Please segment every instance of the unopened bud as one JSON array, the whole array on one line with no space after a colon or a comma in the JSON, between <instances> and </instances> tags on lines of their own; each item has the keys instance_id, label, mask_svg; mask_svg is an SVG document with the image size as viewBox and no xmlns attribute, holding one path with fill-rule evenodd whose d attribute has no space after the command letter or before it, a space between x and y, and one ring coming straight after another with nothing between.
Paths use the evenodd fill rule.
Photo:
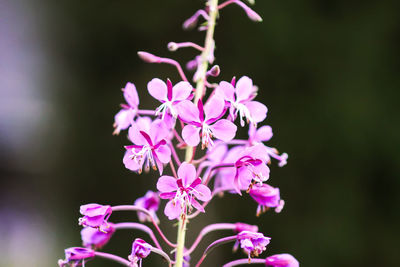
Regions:
<instances>
[{"instance_id":1,"label":"unopened bud","mask_svg":"<svg viewBox=\"0 0 400 267\"><path fill-rule=\"evenodd\" d=\"M173 42L169 42L167 46L169 51L175 51L179 48L178 47L177 43Z\"/></svg>"},{"instance_id":2,"label":"unopened bud","mask_svg":"<svg viewBox=\"0 0 400 267\"><path fill-rule=\"evenodd\" d=\"M214 65L207 73L207 75L211 76L216 77L220 74L220 67L218 65Z\"/></svg>"},{"instance_id":3,"label":"unopened bud","mask_svg":"<svg viewBox=\"0 0 400 267\"><path fill-rule=\"evenodd\" d=\"M154 55L150 53L142 51L140 51L137 53L140 58L145 62L150 63L159 63L161 62L160 57Z\"/></svg>"},{"instance_id":4,"label":"unopened bud","mask_svg":"<svg viewBox=\"0 0 400 267\"><path fill-rule=\"evenodd\" d=\"M260 15L259 16L256 12L249 8L248 8L244 11L246 11L246 13L251 20L258 22L262 22L263 20Z\"/></svg>"}]
</instances>

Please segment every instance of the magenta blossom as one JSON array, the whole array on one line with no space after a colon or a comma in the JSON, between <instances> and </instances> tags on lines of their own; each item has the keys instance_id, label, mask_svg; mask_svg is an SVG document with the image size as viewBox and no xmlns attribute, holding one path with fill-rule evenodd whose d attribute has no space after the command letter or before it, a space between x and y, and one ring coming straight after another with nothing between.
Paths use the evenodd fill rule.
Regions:
<instances>
[{"instance_id":1,"label":"magenta blossom","mask_svg":"<svg viewBox=\"0 0 400 267\"><path fill-rule=\"evenodd\" d=\"M135 123L129 128L129 139L135 144L133 145L125 146L127 152L126 152L123 160L125 167L133 171L142 172L143 165L145 164L145 170L148 171L151 166L154 170L159 169L161 175L163 171L163 163L168 163L171 158L171 151L165 139L168 138L169 131L164 122L160 120L156 120L151 123L149 130L145 130L143 126Z\"/></svg>"},{"instance_id":2,"label":"magenta blossom","mask_svg":"<svg viewBox=\"0 0 400 267\"><path fill-rule=\"evenodd\" d=\"M270 256L266 258L266 266L279 267L299 267L299 263L292 255L284 253L285 254L278 254Z\"/></svg>"},{"instance_id":3,"label":"magenta blossom","mask_svg":"<svg viewBox=\"0 0 400 267\"><path fill-rule=\"evenodd\" d=\"M245 124L244 118L249 123L256 124L262 121L266 118L268 109L265 105L257 101L252 101L256 95L256 91L254 86L252 80L246 76L242 76L238 81L235 88L234 79L231 84L223 80L216 89L217 94L223 96L226 101L230 103L230 116L235 120L238 114L240 118L241 127Z\"/></svg>"},{"instance_id":4,"label":"magenta blossom","mask_svg":"<svg viewBox=\"0 0 400 267\"><path fill-rule=\"evenodd\" d=\"M84 264L85 260L89 260L95 257L95 252L92 250L87 248L75 247L70 247L72 248L65 249L65 260L59 260L58 263L59 266L62 267L69 265L74 267L75 266L85 265Z\"/></svg>"},{"instance_id":5,"label":"magenta blossom","mask_svg":"<svg viewBox=\"0 0 400 267\"><path fill-rule=\"evenodd\" d=\"M241 231L237 236L237 241L239 241L235 245L234 249L236 250L238 246L238 243L239 243L240 243L240 247L243 249L246 254L248 254L249 259L252 257L258 257L262 252L266 250L266 246L270 243L271 238L267 237L265 237L262 233L247 231Z\"/></svg>"},{"instance_id":6,"label":"magenta blossom","mask_svg":"<svg viewBox=\"0 0 400 267\"><path fill-rule=\"evenodd\" d=\"M95 228L89 227L84 227L81 231L81 238L83 242L83 246L90 248L97 249L98 249L104 246L110 239L115 231L113 224L109 223L102 223L104 224L100 227L103 230L101 231Z\"/></svg>"},{"instance_id":7,"label":"magenta blossom","mask_svg":"<svg viewBox=\"0 0 400 267\"><path fill-rule=\"evenodd\" d=\"M136 267L141 266L142 259L147 257L151 252L152 246L146 242L142 239L138 238L136 238L133 243L132 246L132 251L128 258L130 262L130 267Z\"/></svg>"},{"instance_id":8,"label":"magenta blossom","mask_svg":"<svg viewBox=\"0 0 400 267\"><path fill-rule=\"evenodd\" d=\"M167 112L176 118L177 114L175 107L179 102L185 100L189 98L192 92L193 88L188 82L182 81L173 86L169 78L166 85L161 79L155 78L148 83L147 87L149 92L151 96L158 100L162 103L156 110L156 115L162 114L162 120Z\"/></svg>"},{"instance_id":9,"label":"magenta blossom","mask_svg":"<svg viewBox=\"0 0 400 267\"><path fill-rule=\"evenodd\" d=\"M234 164L236 169L236 173L234 179L234 187L237 193L241 195L241 190L244 186L251 188L253 182L257 182L261 184L269 179L269 169L265 162L266 158L265 150L263 145L258 145L244 149L242 154L239 158ZM243 186L242 181L247 179L247 183Z\"/></svg>"},{"instance_id":10,"label":"magenta blossom","mask_svg":"<svg viewBox=\"0 0 400 267\"><path fill-rule=\"evenodd\" d=\"M132 123L136 115L138 110L139 100L138 94L135 85L132 83L128 82L123 90L124 97L127 103L128 104L121 104L122 109L115 115L114 119L115 121L113 125L115 129L113 133L117 135L120 131L128 128Z\"/></svg>"},{"instance_id":11,"label":"magenta blossom","mask_svg":"<svg viewBox=\"0 0 400 267\"><path fill-rule=\"evenodd\" d=\"M171 220L179 217L183 213L191 212L192 206L204 213L204 209L202 206L196 199L203 201L209 201L211 198L211 192L209 188L201 183L201 178L196 177L196 168L191 164L183 162L178 169L178 180L170 176L164 176L160 177L157 183L157 189L161 192L160 197L163 199L170 199L165 208L164 213Z\"/></svg>"},{"instance_id":12,"label":"magenta blossom","mask_svg":"<svg viewBox=\"0 0 400 267\"><path fill-rule=\"evenodd\" d=\"M267 184L261 184L263 185L256 184L250 189L249 193L252 198L259 204L257 208L257 216L264 212L270 208L275 208L275 211L278 213L282 210L284 205L284 201L280 197L280 192L279 188L275 188Z\"/></svg>"},{"instance_id":13,"label":"magenta blossom","mask_svg":"<svg viewBox=\"0 0 400 267\"><path fill-rule=\"evenodd\" d=\"M186 143L191 146L197 146L200 141L199 133L201 133L202 148L214 145L212 138L214 136L218 139L228 142L234 138L237 128L233 123L225 119L220 119L225 113L224 101L221 97L213 96L207 102L204 106L201 100L199 100L197 107L190 101L182 101L178 106L179 118L184 122L188 124L183 128L182 135L183 138Z\"/></svg>"},{"instance_id":14,"label":"magenta blossom","mask_svg":"<svg viewBox=\"0 0 400 267\"><path fill-rule=\"evenodd\" d=\"M93 203L94 204L88 204L80 206L80 213L85 216L79 218L79 224L81 225L99 229L101 231L105 231L105 229L103 229L104 225L107 225L107 221L112 212L111 206L107 205L101 205Z\"/></svg>"},{"instance_id":15,"label":"magenta blossom","mask_svg":"<svg viewBox=\"0 0 400 267\"><path fill-rule=\"evenodd\" d=\"M157 193L149 190L143 197L136 199L135 204L133 205L138 206L147 210L151 213L153 218L158 222L158 218L156 214L157 209L158 210L160 202L160 199ZM139 221L143 222L148 221L152 222L151 221L146 214L142 212L138 212Z\"/></svg>"}]
</instances>

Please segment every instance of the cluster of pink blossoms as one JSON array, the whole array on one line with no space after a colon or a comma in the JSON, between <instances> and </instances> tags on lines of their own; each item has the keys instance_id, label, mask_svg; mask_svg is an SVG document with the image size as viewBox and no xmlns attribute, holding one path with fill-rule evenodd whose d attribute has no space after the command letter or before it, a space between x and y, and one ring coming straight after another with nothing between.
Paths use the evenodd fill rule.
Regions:
<instances>
[{"instance_id":1,"label":"cluster of pink blossoms","mask_svg":"<svg viewBox=\"0 0 400 267\"><path fill-rule=\"evenodd\" d=\"M173 84L169 79L165 81L154 77L147 85L147 92L159 103L151 110L140 109L139 97L135 84L128 82L122 90L126 103L121 104L121 109L115 116L114 135L126 130L130 144L126 145L123 163L127 169L137 173L148 172L153 168L159 178L156 183L157 192L149 191L130 205L113 206L96 204L81 205L79 224L84 227L81 232L83 246L66 249L66 260L59 260L59 266L79 266L96 257L106 258L130 267L141 266L143 260L153 252L163 257L170 266L190 266L191 255L205 235L213 231L230 230L234 234L214 241L208 246L195 266L200 266L212 249L224 243L235 242L234 250L241 248L247 257L223 265L227 267L250 263L255 264L263 263L267 266L280 266L295 267L300 265L291 254L276 254L263 259L256 258L264 252L270 242L270 238L259 232L257 226L240 223L218 223L206 226L200 233L190 247L184 247L178 234L177 243L171 242L160 228L157 213L162 200L167 200L163 211L169 220L178 220L183 227L177 231L186 231L186 223L205 211L206 206L216 197L226 192L240 196L249 195L257 204L256 212L257 216L271 208L278 213L283 209L284 203L280 196L280 190L266 183L270 177L269 165L275 161L281 167L285 165L288 157L287 153L279 154L276 149L265 144L273 135L271 126L261 124L267 117L267 106L255 100L259 89L248 76L244 76L236 81L235 76L231 81L209 82L210 77L219 77L220 67L215 65L207 70L207 66L214 62L214 41L207 35L205 47L189 42L167 44L171 52L183 47L192 47L200 51L201 55L188 63L188 68L196 70L193 78L196 88L189 82L178 62L168 58L161 58L146 52L139 52L139 56L147 63L166 63L176 67L183 81ZM240 0L229 0L219 5L216 0L209 0L205 9L200 10L183 24L185 28L194 27L202 16L207 22L198 29L210 31L210 27L215 27L216 12L230 4L238 4L252 20L261 21L261 17ZM131 254L126 258L99 251L111 238L118 229L137 229L143 231L151 241L147 242L144 237L133 240ZM110 216L117 211L136 211L140 222L110 222ZM248 131L248 139L234 139L241 127ZM152 224L158 235L170 249L163 248L153 230L144 224L146 222ZM180 150L186 150L185 160L181 159ZM169 257L171 250L176 252L174 258Z\"/></svg>"}]
</instances>

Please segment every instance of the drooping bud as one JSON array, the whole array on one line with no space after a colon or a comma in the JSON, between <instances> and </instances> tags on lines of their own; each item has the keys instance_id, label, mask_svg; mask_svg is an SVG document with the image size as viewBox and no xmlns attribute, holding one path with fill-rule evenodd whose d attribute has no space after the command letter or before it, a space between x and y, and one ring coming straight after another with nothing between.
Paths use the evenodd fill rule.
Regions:
<instances>
[{"instance_id":1,"label":"drooping bud","mask_svg":"<svg viewBox=\"0 0 400 267\"><path fill-rule=\"evenodd\" d=\"M161 58L150 53L142 51L138 51L140 52L137 52L138 56L145 62L150 63L159 63L161 62Z\"/></svg>"},{"instance_id":2,"label":"drooping bud","mask_svg":"<svg viewBox=\"0 0 400 267\"><path fill-rule=\"evenodd\" d=\"M62 267L69 265L73 266L77 266L82 262L83 262L87 259L91 259L95 257L95 253L93 250L86 248L76 247L73 247L65 249L65 260L59 260L58 263L59 266Z\"/></svg>"},{"instance_id":3,"label":"drooping bud","mask_svg":"<svg viewBox=\"0 0 400 267\"><path fill-rule=\"evenodd\" d=\"M207 76L211 76L215 77L219 76L220 72L220 67L218 65L214 65L209 71L208 70L206 74Z\"/></svg>"},{"instance_id":4,"label":"drooping bud","mask_svg":"<svg viewBox=\"0 0 400 267\"><path fill-rule=\"evenodd\" d=\"M278 254L267 257L265 262L266 266L279 267L299 267L299 263L292 255L285 253L283 254Z\"/></svg>"},{"instance_id":5,"label":"drooping bud","mask_svg":"<svg viewBox=\"0 0 400 267\"><path fill-rule=\"evenodd\" d=\"M137 262L138 262L140 267L142 259L147 257L151 252L152 246L143 240L144 239L137 238L133 241L131 254L128 257L129 261L131 262L132 266L138 266Z\"/></svg>"},{"instance_id":6,"label":"drooping bud","mask_svg":"<svg viewBox=\"0 0 400 267\"><path fill-rule=\"evenodd\" d=\"M81 230L81 238L85 247L96 249L103 247L110 239L115 231L113 224L109 223L103 223L106 225L101 226L102 231L99 230L91 227L86 227Z\"/></svg>"},{"instance_id":7,"label":"drooping bud","mask_svg":"<svg viewBox=\"0 0 400 267\"><path fill-rule=\"evenodd\" d=\"M239 223L235 223L235 227L234 232L239 233L243 231L259 232L258 231L258 226L256 225L252 225L244 223L237 222Z\"/></svg>"},{"instance_id":8,"label":"drooping bud","mask_svg":"<svg viewBox=\"0 0 400 267\"><path fill-rule=\"evenodd\" d=\"M104 230L100 227L104 226L104 223L107 223L107 221L112 212L111 206L107 205L101 205L93 203L94 204L90 204L82 205L80 208L80 213L85 216L79 218L79 224L81 225L99 229L100 231Z\"/></svg>"},{"instance_id":9,"label":"drooping bud","mask_svg":"<svg viewBox=\"0 0 400 267\"><path fill-rule=\"evenodd\" d=\"M169 51L175 51L179 48L177 44L178 43L173 42L169 42L167 46Z\"/></svg>"}]
</instances>

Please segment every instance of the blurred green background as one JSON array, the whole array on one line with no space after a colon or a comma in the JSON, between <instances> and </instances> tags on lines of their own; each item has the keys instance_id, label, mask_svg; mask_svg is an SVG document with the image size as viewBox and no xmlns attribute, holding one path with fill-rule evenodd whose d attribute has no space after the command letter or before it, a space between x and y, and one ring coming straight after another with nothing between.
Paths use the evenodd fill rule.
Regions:
<instances>
[{"instance_id":1,"label":"blurred green background","mask_svg":"<svg viewBox=\"0 0 400 267\"><path fill-rule=\"evenodd\" d=\"M318 1L314 0L292 1L258 0L254 8L265 20L258 24L250 21L238 6L230 6L223 10L216 31L216 63L221 66L221 81L248 74L260 88L258 99L268 105L269 113L265 123L273 127L275 135L269 144L289 154L288 165L283 168L272 166L270 184L279 187L287 205L280 215L270 211L259 218L255 217L256 204L248 197L228 196L212 203L205 214L190 223L188 238L190 244L202 226L209 223L241 221L259 225L261 231L273 239L263 256L285 252L293 254L303 266L394 266L398 263L400 158L399 124L400 54L400 5L398 1ZM122 163L123 145L128 143L124 134L118 137L111 136L113 117L123 100L120 89L129 81L136 83L143 108L154 108L155 104L147 94L146 85L153 77L179 79L174 69L166 65L152 65L141 62L135 52L145 50L161 56L170 56L183 63L193 58L194 54L190 49L171 53L165 48L169 41L192 41L203 43L204 32L182 30L182 22L202 6L204 1L164 0L131 1L18 0L0 2L0 217L0 266L55 266L65 247L80 246L79 205L87 203L129 204L150 189L154 190L157 176L153 173L139 176L125 169ZM142 235L138 232L117 232L105 250L125 257L129 254L132 240ZM211 253L204 266L220 266L229 260L246 256L240 253L232 254L230 244ZM175 239L175 229L162 215L162 206L160 216L170 238ZM144 266L158 266L162 261L154 255L144 261ZM136 219L136 214L112 215L116 221ZM102 260L95 260L86 266L118 266ZM216 234L201 242L200 251L213 240L224 235Z\"/></svg>"}]
</instances>

